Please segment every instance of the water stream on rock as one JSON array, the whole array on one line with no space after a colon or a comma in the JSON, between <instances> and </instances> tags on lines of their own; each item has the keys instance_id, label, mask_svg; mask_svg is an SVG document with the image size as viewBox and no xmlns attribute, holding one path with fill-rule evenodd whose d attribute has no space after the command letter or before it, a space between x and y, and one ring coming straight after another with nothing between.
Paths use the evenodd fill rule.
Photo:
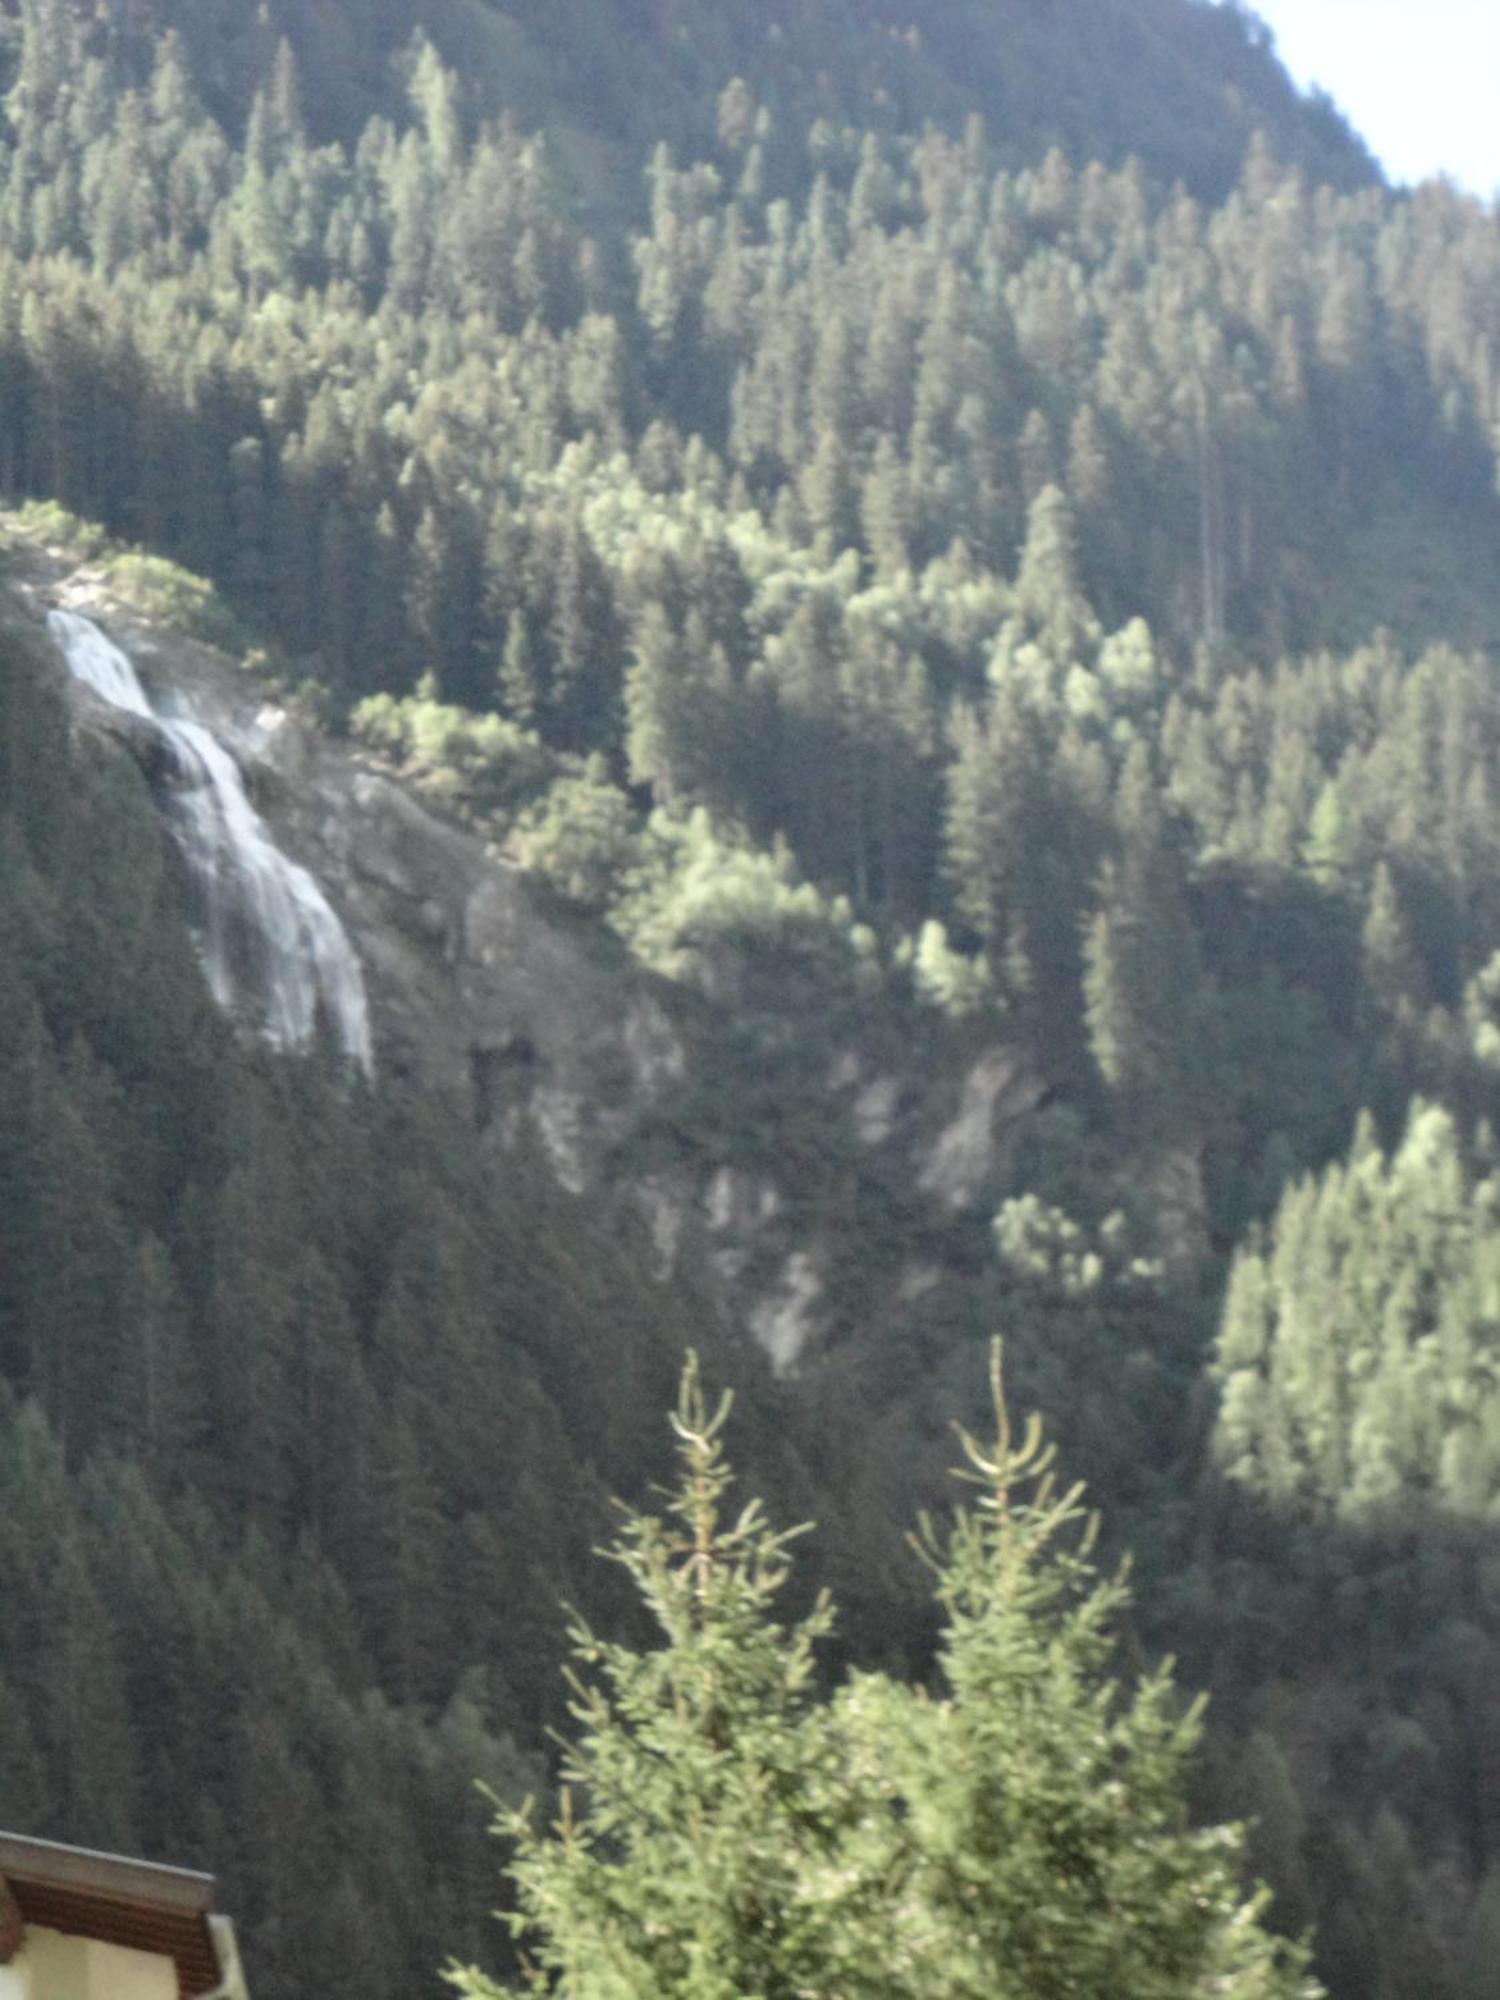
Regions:
<instances>
[{"instance_id":1,"label":"water stream on rock","mask_svg":"<svg viewBox=\"0 0 1500 2000\"><path fill-rule=\"evenodd\" d=\"M157 713L128 657L90 619L58 609L48 614L48 628L74 674L104 701L149 723L165 746L167 775L160 789L167 822L185 861L192 890L194 932L210 987L219 1005L253 1020L278 1046L300 1048L310 1045L323 1017L349 1060L370 1076L374 1068L367 1001L360 963L343 926L311 873L282 854L246 793L238 763L200 722Z\"/></svg>"}]
</instances>

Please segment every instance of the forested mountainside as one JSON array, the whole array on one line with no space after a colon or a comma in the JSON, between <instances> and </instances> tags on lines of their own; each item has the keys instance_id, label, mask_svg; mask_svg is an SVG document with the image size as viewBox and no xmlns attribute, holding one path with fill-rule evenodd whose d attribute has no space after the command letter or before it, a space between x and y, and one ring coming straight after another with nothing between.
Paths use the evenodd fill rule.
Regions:
<instances>
[{"instance_id":1,"label":"forested mountainside","mask_svg":"<svg viewBox=\"0 0 1500 2000\"><path fill-rule=\"evenodd\" d=\"M372 115L403 117L415 36L429 39L455 78L469 122L511 113L526 129L552 128L574 185L607 208L636 207L635 169L643 151L664 140L697 156L715 142L717 99L728 81L741 78L775 122L767 149L777 179L795 182L804 132L820 118L888 131L916 131L930 119L957 131L969 114L982 115L1002 156L1019 164L1055 145L1115 164L1136 155L1165 183L1182 176L1196 193L1220 197L1231 186L1251 135L1264 130L1281 156L1328 183L1350 188L1378 178L1370 155L1327 102L1301 100L1274 58L1266 31L1247 10L1179 0L1076 0L1064 22L1034 0L919 0L718 0L687 6L680 0L266 0L251 8L229 0L111 0L85 11L68 0L4 0L11 60L19 68L27 36L56 60L81 26L89 49L139 88L152 76L165 35L179 34L195 80L215 116L240 129L284 39L297 60L312 137L353 141Z\"/></svg>"},{"instance_id":2,"label":"forested mountainside","mask_svg":"<svg viewBox=\"0 0 1500 2000\"><path fill-rule=\"evenodd\" d=\"M588 1557L609 1522L608 1495L648 1477L683 1347L691 1338L755 1395L758 1372L689 1293L650 1276L645 1251L520 1152L486 1161L472 1123L439 1104L352 1090L333 1054L289 1059L238 1039L207 994L182 916L181 884L140 771L108 738L70 738L55 665L34 627L12 606L0 679L0 900L6 944L0 1000L0 1516L0 1819L128 1851L211 1857L233 1888L261 1993L420 1993L448 1951L489 1956L494 1865L477 1779L512 1797L535 1779L543 1724L559 1720L564 1598L609 1612L616 1594ZM752 1425L766 1480L806 1493L794 1429L768 1414Z\"/></svg>"},{"instance_id":3,"label":"forested mountainside","mask_svg":"<svg viewBox=\"0 0 1500 2000\"><path fill-rule=\"evenodd\" d=\"M1329 109L1297 98L1252 16L1191 0L989 6L658 7L24 0L2 9L8 83L0 148L0 483L14 502L0 686L0 1363L8 1504L0 1530L0 1823L217 1867L244 1925L259 2000L429 1992L446 1953L480 1951L496 1889L469 1777L521 1790L549 1755L564 1596L626 1619L620 1588L588 1562L610 1491L641 1493L686 1341L746 1390L738 1454L748 1480L825 1523L820 1561L846 1608L842 1655L924 1672L932 1632L899 1533L941 1486L947 1420L973 1411L993 1330L1137 1564L1136 1643L1214 1694L1202 1808L1254 1815L1253 1857L1340 2000L1480 2000L1500 1959L1493 1751L1500 1738L1495 1126L1500 1118L1500 583L1496 572L1500 221L1448 187L1394 195ZM376 999L375 1082L235 1031L208 996L154 751L74 698L38 614L58 591L193 683L183 630L220 648L219 682L329 732L333 756L450 831L467 883L503 879L526 920L492 951L587 954L591 995L652 996L678 1051L650 1101L611 1071L519 1029L502 982L433 1068L390 967L436 992L475 957L440 892L383 915L362 887L348 793L306 793L317 758L232 751L355 932Z\"/></svg>"}]
</instances>

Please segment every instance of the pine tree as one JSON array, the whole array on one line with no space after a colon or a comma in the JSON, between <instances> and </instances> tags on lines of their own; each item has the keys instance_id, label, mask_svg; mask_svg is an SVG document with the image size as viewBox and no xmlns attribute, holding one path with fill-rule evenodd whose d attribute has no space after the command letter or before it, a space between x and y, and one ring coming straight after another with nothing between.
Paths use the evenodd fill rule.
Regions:
<instances>
[{"instance_id":1,"label":"pine tree","mask_svg":"<svg viewBox=\"0 0 1500 2000\"><path fill-rule=\"evenodd\" d=\"M1347 801L1337 780L1330 780L1319 795L1303 847L1303 863L1309 873L1322 887L1346 895L1355 881L1360 855L1359 834L1350 814Z\"/></svg>"},{"instance_id":2,"label":"pine tree","mask_svg":"<svg viewBox=\"0 0 1500 2000\"><path fill-rule=\"evenodd\" d=\"M504 648L497 680L502 711L524 726L530 727L536 720L540 704L540 692L530 644L525 613L518 608L509 613Z\"/></svg>"},{"instance_id":3,"label":"pine tree","mask_svg":"<svg viewBox=\"0 0 1500 2000\"><path fill-rule=\"evenodd\" d=\"M1148 755L1138 742L1127 756L1114 803L1120 839L1120 859L1104 869L1097 909L1086 936L1083 988L1090 1043L1100 1073L1138 1119L1160 1135L1183 1137L1200 1124L1209 1100L1212 1059L1207 1043L1213 1020L1199 946L1176 860L1163 829Z\"/></svg>"},{"instance_id":4,"label":"pine tree","mask_svg":"<svg viewBox=\"0 0 1500 2000\"><path fill-rule=\"evenodd\" d=\"M1363 984L1368 1006L1382 1019L1395 1019L1425 996L1425 983L1420 962L1412 943L1395 880L1389 866L1383 861L1376 866L1368 910L1361 938Z\"/></svg>"},{"instance_id":5,"label":"pine tree","mask_svg":"<svg viewBox=\"0 0 1500 2000\"><path fill-rule=\"evenodd\" d=\"M685 787L691 767L692 694L680 641L662 604L649 602L637 625L632 646L632 663L625 685L626 729L625 749L632 781L652 784L658 803L666 803Z\"/></svg>"},{"instance_id":6,"label":"pine tree","mask_svg":"<svg viewBox=\"0 0 1500 2000\"><path fill-rule=\"evenodd\" d=\"M1317 1994L1298 1953L1272 1940L1258 1923L1268 1898L1242 1896L1243 1839L1236 1828L1189 1830L1184 1806L1187 1772L1201 1729L1201 1702L1184 1710L1165 1665L1126 1689L1112 1677L1115 1626L1128 1599L1124 1578L1101 1579L1091 1557L1098 1522L1083 1511L1080 1486L1060 1490L1037 1419L1016 1442L1005 1410L998 1341L990 1364L997 1437L988 1447L960 1430L965 1462L958 1475L978 1493L945 1530L924 1519L917 1545L934 1574L943 1618L940 1695L857 1678L847 1698L870 1734L864 1739L898 1808L885 1825L902 1858L882 1871L902 1915L892 1951L908 1940L911 1973L885 1990L969 2000L999 1994L1019 2000L1162 2000L1213 1993L1265 2000Z\"/></svg>"},{"instance_id":7,"label":"pine tree","mask_svg":"<svg viewBox=\"0 0 1500 2000\"><path fill-rule=\"evenodd\" d=\"M433 167L441 178L450 178L459 163L462 150L462 133L458 110L456 79L445 67L430 41L420 33L416 41L409 93L411 104L427 142Z\"/></svg>"},{"instance_id":8,"label":"pine tree","mask_svg":"<svg viewBox=\"0 0 1500 2000\"><path fill-rule=\"evenodd\" d=\"M531 1962L576 2000L722 2000L757 1992L877 1993L874 1969L862 1969L844 1892L828 1864L860 1801L838 1795L835 1728L817 1693L817 1647L832 1623L826 1602L788 1629L775 1622L774 1604L788 1573L791 1535L773 1530L754 1501L736 1516L726 1513L731 1478L720 1443L730 1400L711 1412L690 1361L674 1421L682 1476L662 1518L629 1513L614 1549L665 1643L646 1652L575 1625L571 1636L580 1670L571 1707L580 1731L565 1760L558 1821L543 1831L529 1808L500 1823L515 1844L516 1932ZM453 1982L474 1999L500 1990L472 1970Z\"/></svg>"},{"instance_id":9,"label":"pine tree","mask_svg":"<svg viewBox=\"0 0 1500 2000\"><path fill-rule=\"evenodd\" d=\"M755 1501L733 1517L721 1438L729 1403L711 1413L690 1359L674 1421L682 1472L663 1517L629 1512L614 1548L664 1641L649 1652L574 1627L576 1739L567 1753L559 1819L544 1832L529 1807L499 1821L515 1845L516 1931L536 1980L567 2000L739 2000L744 1996L815 1994L829 2000L1161 2000L1315 2000L1299 1954L1262 1930L1263 1895L1245 1900L1238 1878L1243 1843L1235 1829L1189 1830L1182 1798L1200 1710L1183 1712L1165 1668L1124 1690L1110 1676L1123 1583L1099 1580L1078 1489L1059 1492L1036 1423L1016 1445L1004 1414L998 1345L992 1363L998 1439L988 1450L963 1434L966 1470L980 1497L944 1531L924 1522L918 1545L933 1569L945 1623L936 1693L860 1673L830 1698L818 1691L815 1650L831 1624L826 1598L790 1628L774 1617L793 1538L770 1527ZM494 2000L500 1989L476 1970L449 1974L467 2000Z\"/></svg>"},{"instance_id":10,"label":"pine tree","mask_svg":"<svg viewBox=\"0 0 1500 2000\"><path fill-rule=\"evenodd\" d=\"M1044 486L1028 512L1027 533L1014 590L1014 645L1022 638L1036 640L1056 667L1092 658L1101 636L1097 619L1083 594L1078 572L1076 521L1066 495L1055 485Z\"/></svg>"}]
</instances>

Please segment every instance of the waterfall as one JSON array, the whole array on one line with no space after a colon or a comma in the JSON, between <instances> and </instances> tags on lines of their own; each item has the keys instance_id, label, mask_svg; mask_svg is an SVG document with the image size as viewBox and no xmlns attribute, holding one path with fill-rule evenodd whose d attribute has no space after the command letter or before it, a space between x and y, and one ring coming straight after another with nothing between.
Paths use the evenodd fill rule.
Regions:
<instances>
[{"instance_id":1,"label":"waterfall","mask_svg":"<svg viewBox=\"0 0 1500 2000\"><path fill-rule=\"evenodd\" d=\"M157 712L127 656L87 618L61 610L49 613L47 624L73 675L109 704L148 722L165 747L167 774L162 789L166 821L186 864L192 895L193 928L208 983L220 1006L254 1019L270 1040L283 1047L307 1047L325 1016L345 1055L368 1076L374 1073L367 1001L361 968L347 933L312 874L283 855L247 796L239 765L202 723Z\"/></svg>"}]
</instances>

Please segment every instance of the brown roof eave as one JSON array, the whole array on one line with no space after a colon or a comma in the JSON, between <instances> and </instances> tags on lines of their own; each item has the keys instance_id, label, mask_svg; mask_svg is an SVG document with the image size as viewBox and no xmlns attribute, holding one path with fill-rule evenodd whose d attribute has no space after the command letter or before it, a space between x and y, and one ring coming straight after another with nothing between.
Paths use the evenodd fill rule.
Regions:
<instances>
[{"instance_id":1,"label":"brown roof eave","mask_svg":"<svg viewBox=\"0 0 1500 2000\"><path fill-rule=\"evenodd\" d=\"M209 1920L216 1890L212 1876L0 1833L0 1883L26 1923L149 1952L174 1960L182 2000L208 1994L221 1986L220 1956Z\"/></svg>"},{"instance_id":2,"label":"brown roof eave","mask_svg":"<svg viewBox=\"0 0 1500 2000\"><path fill-rule=\"evenodd\" d=\"M40 1840L0 1833L0 1875L58 1889L91 1891L117 1901L138 1902L166 1910L205 1915L212 1910L216 1885L213 1876Z\"/></svg>"}]
</instances>

